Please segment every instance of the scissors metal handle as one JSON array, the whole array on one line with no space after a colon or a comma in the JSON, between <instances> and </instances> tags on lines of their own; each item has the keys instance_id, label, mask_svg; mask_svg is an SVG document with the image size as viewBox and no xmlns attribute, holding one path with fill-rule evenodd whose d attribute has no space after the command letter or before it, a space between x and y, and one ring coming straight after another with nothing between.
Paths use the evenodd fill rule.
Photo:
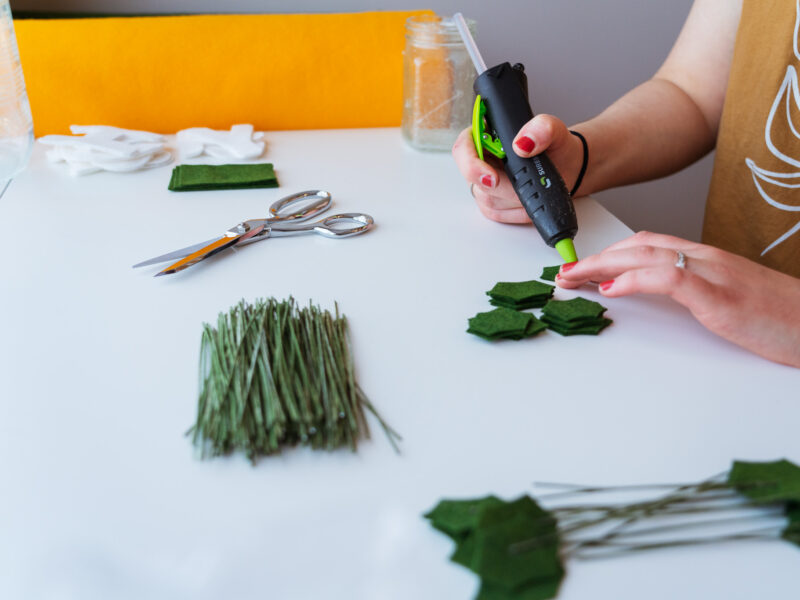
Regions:
<instances>
[{"instance_id":1,"label":"scissors metal handle","mask_svg":"<svg viewBox=\"0 0 800 600\"><path fill-rule=\"evenodd\" d=\"M370 215L359 213L342 213L329 216L322 220L310 223L293 226L289 225L279 225L271 224L267 233L270 237L281 237L309 233L315 233L332 238L344 238L364 233L374 225L374 220Z\"/></svg>"},{"instance_id":2,"label":"scissors metal handle","mask_svg":"<svg viewBox=\"0 0 800 600\"><path fill-rule=\"evenodd\" d=\"M329 192L322 190L309 190L293 194L281 199L272 204L269 210L271 216L268 220L271 224L279 222L298 222L305 221L325 211L331 206L332 196Z\"/></svg>"}]
</instances>

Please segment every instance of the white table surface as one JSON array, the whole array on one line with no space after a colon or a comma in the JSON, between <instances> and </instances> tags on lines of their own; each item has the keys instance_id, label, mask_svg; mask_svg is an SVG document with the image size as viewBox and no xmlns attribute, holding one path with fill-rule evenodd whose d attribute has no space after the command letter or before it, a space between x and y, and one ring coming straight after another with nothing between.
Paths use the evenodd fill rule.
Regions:
<instances>
[{"instance_id":1,"label":"white table surface","mask_svg":"<svg viewBox=\"0 0 800 600\"><path fill-rule=\"evenodd\" d=\"M453 544L420 517L441 498L496 494L508 498L532 492L535 479L610 484L700 480L726 469L733 459L800 459L800 372L768 362L711 335L668 299L640 297L604 301L615 324L597 337L563 337L551 332L520 342L489 343L465 333L467 318L490 307L484 294L496 281L530 279L558 259L531 228L490 223L479 214L449 155L418 153L404 146L397 129L268 133L266 159L275 163L280 189L184 193L167 192L171 166L134 174L99 174L72 179L63 166L48 165L38 144L30 166L0 198L0 305L3 317L0 358L0 595L4 599L469 599L476 589L477 577L447 560ZM253 466L242 456L200 461L184 433L195 418L200 327L242 298L291 296L332 308L335 299L349 318L360 384L382 414L404 437L401 456L395 455L378 427L357 453L291 450ZM800 551L786 543L768 542L654 552L623 559L570 562L559 599L797 599ZM269 240L169 277L152 278L157 268L131 269L133 262L211 237L244 218L262 216L271 202L288 193L319 187L333 192L336 211L365 211L376 217L376 230L356 238L335 241L315 236ZM577 202L581 230L575 244L580 255L589 255L631 232L591 198ZM596 300L595 289L579 293Z\"/></svg>"}]
</instances>

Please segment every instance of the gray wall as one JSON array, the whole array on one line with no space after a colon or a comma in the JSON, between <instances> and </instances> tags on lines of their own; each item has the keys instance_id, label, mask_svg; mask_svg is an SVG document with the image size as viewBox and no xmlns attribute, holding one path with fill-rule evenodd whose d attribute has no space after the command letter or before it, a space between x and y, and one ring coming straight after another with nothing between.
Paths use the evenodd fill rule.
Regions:
<instances>
[{"instance_id":1,"label":"gray wall","mask_svg":"<svg viewBox=\"0 0 800 600\"><path fill-rule=\"evenodd\" d=\"M478 42L488 64L508 61L525 63L529 78L534 110L558 115L568 123L584 120L594 115L630 88L651 76L666 56L691 5L691 0L456 0L338 0L334 2L319 0L296 0L290 3L273 0L15 0L10 1L13 10L117 13L281 12L324 12L432 8L442 15L459 11L478 21ZM676 175L659 181L606 192L598 195L598 199L631 227L665 232L699 240L704 205L710 173L711 159L706 160Z\"/></svg>"}]
</instances>

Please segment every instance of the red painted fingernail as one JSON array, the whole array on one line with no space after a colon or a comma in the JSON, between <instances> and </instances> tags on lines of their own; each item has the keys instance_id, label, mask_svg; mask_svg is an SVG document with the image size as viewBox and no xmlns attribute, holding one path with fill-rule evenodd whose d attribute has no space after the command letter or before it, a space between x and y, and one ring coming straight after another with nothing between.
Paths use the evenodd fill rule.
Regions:
<instances>
[{"instance_id":1,"label":"red painted fingernail","mask_svg":"<svg viewBox=\"0 0 800 600\"><path fill-rule=\"evenodd\" d=\"M530 153L535 148L535 144L534 140L526 136L521 136L515 143L522 151L526 153Z\"/></svg>"},{"instance_id":2,"label":"red painted fingernail","mask_svg":"<svg viewBox=\"0 0 800 600\"><path fill-rule=\"evenodd\" d=\"M612 280L608 280L600 283L599 286L602 291L606 291L611 288L611 287L614 283L614 282L613 278Z\"/></svg>"},{"instance_id":3,"label":"red painted fingernail","mask_svg":"<svg viewBox=\"0 0 800 600\"><path fill-rule=\"evenodd\" d=\"M483 175L480 180L481 184L486 187L491 189L494 185L494 178L490 175Z\"/></svg>"},{"instance_id":4,"label":"red painted fingernail","mask_svg":"<svg viewBox=\"0 0 800 600\"><path fill-rule=\"evenodd\" d=\"M577 263L577 261L566 263L565 263L561 266L560 271L561 272L565 273L573 268Z\"/></svg>"}]
</instances>

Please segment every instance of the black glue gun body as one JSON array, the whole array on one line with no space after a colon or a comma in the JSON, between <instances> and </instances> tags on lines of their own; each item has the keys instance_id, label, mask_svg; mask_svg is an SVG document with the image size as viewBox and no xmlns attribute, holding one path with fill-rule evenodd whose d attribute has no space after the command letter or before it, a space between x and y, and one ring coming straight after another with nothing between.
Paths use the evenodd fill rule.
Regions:
<instances>
[{"instance_id":1,"label":"black glue gun body","mask_svg":"<svg viewBox=\"0 0 800 600\"><path fill-rule=\"evenodd\" d=\"M486 120L505 150L504 167L516 193L544 241L551 247L564 238L574 239L578 226L573 203L562 177L545 153L529 158L520 157L513 150L512 143L522 126L534 117L528 97L527 80L522 64L512 66L506 62L482 72L474 81L474 91L481 96L486 108Z\"/></svg>"}]
</instances>

